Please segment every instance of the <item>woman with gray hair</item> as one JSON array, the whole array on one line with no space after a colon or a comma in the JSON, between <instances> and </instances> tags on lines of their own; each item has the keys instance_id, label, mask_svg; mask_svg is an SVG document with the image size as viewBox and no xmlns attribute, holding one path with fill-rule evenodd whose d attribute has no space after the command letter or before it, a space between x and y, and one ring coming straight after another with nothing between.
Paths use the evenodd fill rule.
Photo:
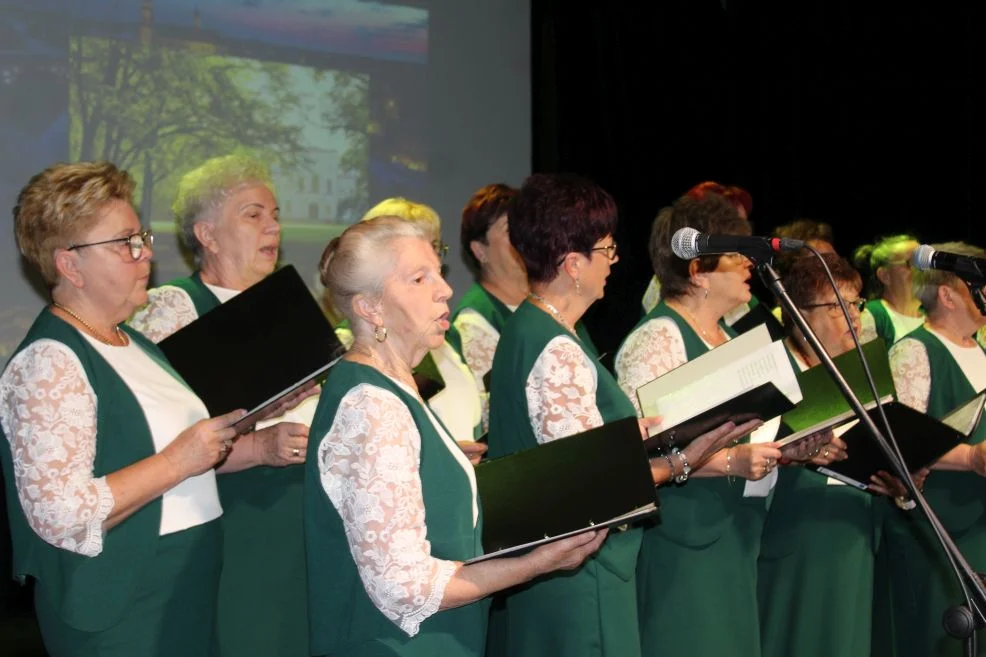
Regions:
<instances>
[{"instance_id":1,"label":"woman with gray hair","mask_svg":"<svg viewBox=\"0 0 986 657\"><path fill-rule=\"evenodd\" d=\"M440 260L422 226L390 215L354 224L327 246L320 264L321 278L338 310L349 320L354 340L348 354L328 372L313 423L306 467L304 515L313 655L479 657L484 651L488 609L486 596L560 568L573 569L599 548L607 532L591 532L542 546L520 557L504 557L471 564L463 563L481 554L482 521L473 467L420 395L411 369L444 342L449 325L448 300L452 292L442 276Z\"/></svg>"},{"instance_id":2,"label":"woman with gray hair","mask_svg":"<svg viewBox=\"0 0 986 657\"><path fill-rule=\"evenodd\" d=\"M900 402L939 419L986 388L986 353L973 337L986 323L966 284L953 273L941 270L912 271L913 292L928 315L925 324L898 341L890 350L890 364ZM963 598L944 557L925 522L913 512L900 511L885 525L885 535L891 555L891 578L894 588L894 625L899 655L962 655L961 643L946 636L939 619L943 610ZM964 555L973 564L986 563L986 423L981 422L968 443L956 446L933 465L925 484L925 496ZM936 250L983 258L985 250L959 242L932 245Z\"/></svg>"},{"instance_id":3,"label":"woman with gray hair","mask_svg":"<svg viewBox=\"0 0 986 657\"><path fill-rule=\"evenodd\" d=\"M258 424L258 429L237 439L232 451L249 454L253 467L217 479L223 507L224 560L219 592L218 629L220 653L224 655L265 654L307 656L307 611L301 514L303 469L308 431L316 401L311 396L281 416ZM148 291L149 302L131 317L130 324L156 343L273 273L278 259L280 236L279 211L267 168L250 158L233 155L211 159L182 177L173 207L180 241L198 267L193 274Z\"/></svg>"}]
</instances>

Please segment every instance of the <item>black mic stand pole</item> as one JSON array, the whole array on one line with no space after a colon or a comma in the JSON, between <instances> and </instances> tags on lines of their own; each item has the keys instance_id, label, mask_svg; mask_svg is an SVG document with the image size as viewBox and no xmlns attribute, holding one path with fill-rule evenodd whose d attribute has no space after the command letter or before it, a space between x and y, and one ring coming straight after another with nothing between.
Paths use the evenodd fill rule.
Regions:
<instances>
[{"instance_id":1,"label":"black mic stand pole","mask_svg":"<svg viewBox=\"0 0 986 657\"><path fill-rule=\"evenodd\" d=\"M768 259L756 259L757 270L764 283L774 294L790 318L794 321L845 398L877 444L896 474L931 525L948 558L972 608L962 605L945 610L943 620L946 631L955 638L965 639L965 654L971 657L976 655L976 628L986 627L986 617L982 614L986 607L986 589L979 577L971 568L928 504L922 493L918 490L905 465L898 459L886 440L837 368L811 328L784 288L779 275Z\"/></svg>"}]
</instances>

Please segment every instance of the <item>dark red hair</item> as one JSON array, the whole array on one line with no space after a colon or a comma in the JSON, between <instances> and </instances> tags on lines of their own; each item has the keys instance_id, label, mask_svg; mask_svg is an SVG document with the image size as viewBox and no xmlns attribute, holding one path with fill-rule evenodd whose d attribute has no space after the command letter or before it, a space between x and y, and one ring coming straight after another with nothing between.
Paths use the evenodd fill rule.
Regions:
<instances>
[{"instance_id":1,"label":"dark red hair","mask_svg":"<svg viewBox=\"0 0 986 657\"><path fill-rule=\"evenodd\" d=\"M480 267L479 263L472 251L470 246L473 241L479 241L486 244L488 230L498 219L506 213L509 202L516 195L517 190L505 184L498 183L484 186L475 192L463 209L460 236L462 249L472 270L478 274Z\"/></svg>"},{"instance_id":2,"label":"dark red hair","mask_svg":"<svg viewBox=\"0 0 986 657\"><path fill-rule=\"evenodd\" d=\"M697 184L684 194L696 200L701 200L709 194L715 194L721 196L730 202L738 211L742 208L748 218L752 213L752 197L747 191L737 186L726 186L716 182L711 181L708 181Z\"/></svg>"},{"instance_id":3,"label":"dark red hair","mask_svg":"<svg viewBox=\"0 0 986 657\"><path fill-rule=\"evenodd\" d=\"M510 241L523 259L530 282L550 282L556 278L560 261L569 253L583 253L588 255L599 240L615 233L617 222L617 207L611 196L600 187L588 179L570 174L534 174L526 179L508 207L508 227Z\"/></svg>"}]
</instances>

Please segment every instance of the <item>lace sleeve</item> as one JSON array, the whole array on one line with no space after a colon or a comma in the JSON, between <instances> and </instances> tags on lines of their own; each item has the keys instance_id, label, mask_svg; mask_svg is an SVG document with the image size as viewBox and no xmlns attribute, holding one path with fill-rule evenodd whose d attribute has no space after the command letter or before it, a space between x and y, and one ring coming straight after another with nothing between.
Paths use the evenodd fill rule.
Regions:
<instances>
[{"instance_id":1,"label":"lace sleeve","mask_svg":"<svg viewBox=\"0 0 986 657\"><path fill-rule=\"evenodd\" d=\"M549 342L536 361L526 381L525 390L530 420L537 441L541 444L576 434L602 425L603 421L596 403L597 376L595 368L582 349L572 339L565 336L558 336Z\"/></svg>"},{"instance_id":2,"label":"lace sleeve","mask_svg":"<svg viewBox=\"0 0 986 657\"><path fill-rule=\"evenodd\" d=\"M454 322L461 338L463 354L465 361L479 381L491 369L494 355L499 338L499 333L480 315L474 311L467 309L461 312Z\"/></svg>"},{"instance_id":3,"label":"lace sleeve","mask_svg":"<svg viewBox=\"0 0 986 657\"><path fill-rule=\"evenodd\" d=\"M128 320L128 324L156 344L198 318L198 314L190 296L181 288L171 285L166 285L148 291L149 301Z\"/></svg>"},{"instance_id":4,"label":"lace sleeve","mask_svg":"<svg viewBox=\"0 0 986 657\"><path fill-rule=\"evenodd\" d=\"M0 421L11 451L15 486L22 509L29 525L43 540L59 548L90 557L101 554L103 543L103 524L115 504L105 477L93 478L97 428L96 397L77 357L67 346L52 340L40 340L33 343L14 357L0 381Z\"/></svg>"},{"instance_id":5,"label":"lace sleeve","mask_svg":"<svg viewBox=\"0 0 986 657\"><path fill-rule=\"evenodd\" d=\"M482 425L484 431L488 430L489 422L489 394L483 382L483 378L492 368L493 359L500 335L489 323L486 319L471 309L464 309L455 320L455 325L461 339L464 360L474 374L480 393L482 412Z\"/></svg>"},{"instance_id":6,"label":"lace sleeve","mask_svg":"<svg viewBox=\"0 0 986 657\"><path fill-rule=\"evenodd\" d=\"M615 360L615 368L619 385L632 402L639 416L641 413L636 392L638 388L686 362L687 356L683 339L680 330L672 319L662 317L649 321L630 334Z\"/></svg>"},{"instance_id":7,"label":"lace sleeve","mask_svg":"<svg viewBox=\"0 0 986 657\"><path fill-rule=\"evenodd\" d=\"M909 338L904 338L898 342L891 348L889 353L890 365L897 394L900 402L922 412L927 412L930 395L931 383L930 363L926 349L922 343L917 340Z\"/></svg>"},{"instance_id":8,"label":"lace sleeve","mask_svg":"<svg viewBox=\"0 0 986 657\"><path fill-rule=\"evenodd\" d=\"M417 634L420 624L438 611L447 585L457 569L457 563L432 557L427 531L419 468L420 436L409 410L394 394L371 385L361 384L352 389L342 400L329 432L321 439L317 454L321 484L342 519L350 549L367 594L381 612L410 636Z\"/></svg>"}]
</instances>

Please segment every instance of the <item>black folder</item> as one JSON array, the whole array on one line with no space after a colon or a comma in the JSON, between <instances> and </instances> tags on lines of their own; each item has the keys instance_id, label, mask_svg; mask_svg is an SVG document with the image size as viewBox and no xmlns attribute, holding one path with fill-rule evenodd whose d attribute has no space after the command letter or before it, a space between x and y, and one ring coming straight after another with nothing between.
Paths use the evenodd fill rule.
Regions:
<instances>
[{"instance_id":1,"label":"black folder","mask_svg":"<svg viewBox=\"0 0 986 657\"><path fill-rule=\"evenodd\" d=\"M413 378L418 388L418 392L425 401L429 400L441 391L445 389L446 384L430 351L425 354L421 362L413 369Z\"/></svg>"},{"instance_id":2,"label":"black folder","mask_svg":"<svg viewBox=\"0 0 986 657\"><path fill-rule=\"evenodd\" d=\"M738 334L744 333L762 324L766 326L768 330L772 340L783 340L785 336L783 326L764 303L758 303L729 327Z\"/></svg>"},{"instance_id":3,"label":"black folder","mask_svg":"<svg viewBox=\"0 0 986 657\"><path fill-rule=\"evenodd\" d=\"M486 554L469 562L513 554L546 543L595 529L628 523L655 514L658 509L658 500L637 420L631 417L572 436L479 464L476 468L477 487L483 508L483 543Z\"/></svg>"},{"instance_id":4,"label":"black folder","mask_svg":"<svg viewBox=\"0 0 986 657\"><path fill-rule=\"evenodd\" d=\"M772 383L765 383L746 391L671 428L659 432L645 440L645 448L651 453L665 452L673 447L682 448L701 435L729 421L739 424L755 419L768 421L793 409L796 405Z\"/></svg>"},{"instance_id":5,"label":"black folder","mask_svg":"<svg viewBox=\"0 0 986 657\"><path fill-rule=\"evenodd\" d=\"M326 371L345 351L329 322L293 266L289 264L161 341L159 345L173 367L204 402L212 417L244 407L249 413L234 425L239 432L251 426L266 408Z\"/></svg>"},{"instance_id":6,"label":"black folder","mask_svg":"<svg viewBox=\"0 0 986 657\"><path fill-rule=\"evenodd\" d=\"M986 393L979 393L939 420L898 402L892 402L883 406L908 470L913 472L929 465L956 446L967 441L981 421ZM831 477L866 491L871 476L881 470L893 472L892 468L870 434L862 424L857 424L840 436L847 445L848 459L823 466L808 466L819 473ZM867 412L879 428L883 426L876 409Z\"/></svg>"}]
</instances>

